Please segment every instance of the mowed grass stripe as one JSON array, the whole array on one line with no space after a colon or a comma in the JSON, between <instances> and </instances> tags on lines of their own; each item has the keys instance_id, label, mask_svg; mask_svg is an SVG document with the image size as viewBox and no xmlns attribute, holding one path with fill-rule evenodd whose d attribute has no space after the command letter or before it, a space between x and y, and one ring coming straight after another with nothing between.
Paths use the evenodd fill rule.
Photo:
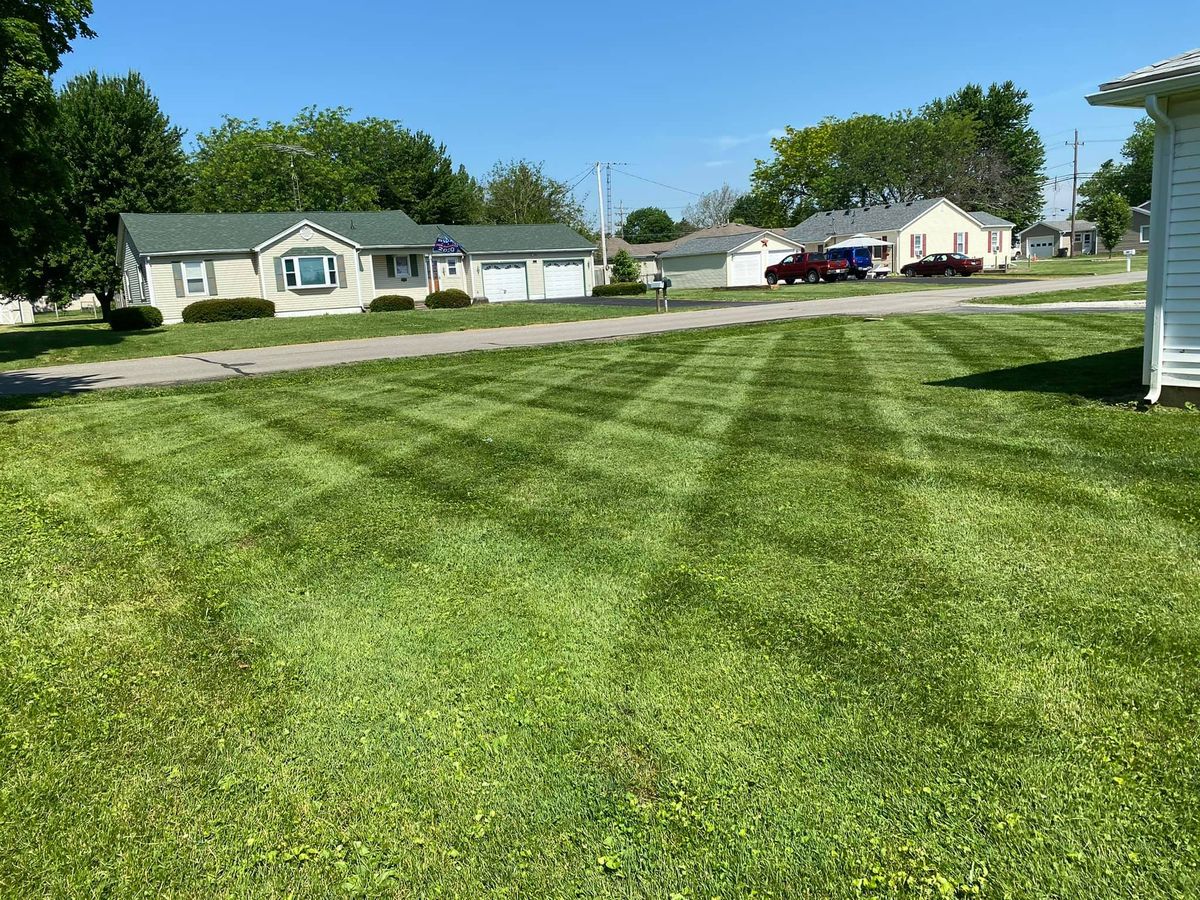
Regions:
<instances>
[{"instance_id":1,"label":"mowed grass stripe","mask_svg":"<svg viewBox=\"0 0 1200 900\"><path fill-rule=\"evenodd\" d=\"M736 896L886 896L964 884L998 896L1177 896L1196 888L1196 559L1186 551L1197 524L1195 425L1188 413L1144 414L1068 395L1091 390L1072 357L1107 359L1138 343L1138 318L996 317L949 316L743 328L599 345L388 363L177 390L51 401L6 416L0 603L0 754L0 886L12 893L172 892L183 895ZM1042 365L1030 390L1004 371Z\"/></svg>"}]
</instances>

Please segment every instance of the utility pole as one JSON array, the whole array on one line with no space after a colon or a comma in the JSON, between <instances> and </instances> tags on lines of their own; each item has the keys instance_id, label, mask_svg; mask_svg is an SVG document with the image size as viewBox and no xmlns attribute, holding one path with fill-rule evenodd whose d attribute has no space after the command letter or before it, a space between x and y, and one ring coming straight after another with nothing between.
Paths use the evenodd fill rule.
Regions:
<instances>
[{"instance_id":1,"label":"utility pole","mask_svg":"<svg viewBox=\"0 0 1200 900\"><path fill-rule=\"evenodd\" d=\"M1075 240L1077 209L1077 194L1079 170L1078 157L1078 152L1080 145L1078 130L1074 129L1074 139L1072 143L1074 151L1073 160L1071 211L1071 231L1068 252L1068 257L1073 257Z\"/></svg>"},{"instance_id":2,"label":"utility pole","mask_svg":"<svg viewBox=\"0 0 1200 900\"><path fill-rule=\"evenodd\" d=\"M595 170L598 192L598 201L601 247L602 259L602 265L607 281L607 271L608 263L605 214L605 197L601 175L602 162L596 161Z\"/></svg>"}]
</instances>

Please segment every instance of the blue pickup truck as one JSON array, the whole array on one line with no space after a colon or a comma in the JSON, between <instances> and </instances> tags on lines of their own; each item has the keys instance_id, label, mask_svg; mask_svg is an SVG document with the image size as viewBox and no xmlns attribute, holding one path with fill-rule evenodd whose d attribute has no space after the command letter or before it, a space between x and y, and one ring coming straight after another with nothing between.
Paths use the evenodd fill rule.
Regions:
<instances>
[{"instance_id":1,"label":"blue pickup truck","mask_svg":"<svg viewBox=\"0 0 1200 900\"><path fill-rule=\"evenodd\" d=\"M862 281L872 273L874 265L870 249L859 247L855 248L840 248L827 251L828 259L843 259L847 261L849 268L846 277L854 277Z\"/></svg>"}]
</instances>

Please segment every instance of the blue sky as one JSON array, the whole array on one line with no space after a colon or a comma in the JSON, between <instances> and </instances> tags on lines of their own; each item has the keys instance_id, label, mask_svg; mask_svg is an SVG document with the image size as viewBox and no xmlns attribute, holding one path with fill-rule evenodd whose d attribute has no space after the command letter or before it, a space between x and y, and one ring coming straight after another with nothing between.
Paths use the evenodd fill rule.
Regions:
<instances>
[{"instance_id":1,"label":"blue sky","mask_svg":"<svg viewBox=\"0 0 1200 900\"><path fill-rule=\"evenodd\" d=\"M900 17L896 6L857 7L865 11L827 16L809 5L785 3L590 4L463 1L439 6L365 0L337 3L302 0L209 0L197 4L149 0L96 0L95 40L77 42L57 80L93 68L109 73L140 70L172 119L192 136L218 123L221 116L287 120L306 105L351 107L356 115L395 118L435 136L474 174L481 175L498 159L544 159L549 174L572 181L597 159L630 163L612 175L614 201L628 209L653 203L677 216L693 195L722 184L747 188L755 159L770 156L769 138L785 125L804 126L826 116L913 108L968 83L1012 79L1029 91L1048 150L1048 175L1069 177L1071 128L1082 132L1081 169L1086 172L1117 153L1137 114L1089 107L1082 97L1103 80L1192 48L1200 34L1200 2L1091 2L1084 17L1042 3L973 4L926 2L912 19ZM846 38L851 25L884 36L878 44ZM1060 210L1070 203L1069 180L1048 198ZM595 208L594 178L581 181L577 192Z\"/></svg>"}]
</instances>

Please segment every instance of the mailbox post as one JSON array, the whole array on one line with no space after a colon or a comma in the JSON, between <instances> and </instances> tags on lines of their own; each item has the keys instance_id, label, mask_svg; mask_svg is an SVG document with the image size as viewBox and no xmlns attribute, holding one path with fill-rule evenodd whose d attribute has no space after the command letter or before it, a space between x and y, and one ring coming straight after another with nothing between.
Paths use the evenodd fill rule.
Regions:
<instances>
[{"instance_id":1,"label":"mailbox post","mask_svg":"<svg viewBox=\"0 0 1200 900\"><path fill-rule=\"evenodd\" d=\"M1132 258L1137 254L1137 249L1128 249L1123 252L1126 259L1127 268L1126 269L1127 273L1131 271Z\"/></svg>"},{"instance_id":2,"label":"mailbox post","mask_svg":"<svg viewBox=\"0 0 1200 900\"><path fill-rule=\"evenodd\" d=\"M656 307L656 311L664 313L669 311L667 296L668 290L671 286L671 280L667 278L650 282L649 286L655 290Z\"/></svg>"}]
</instances>

